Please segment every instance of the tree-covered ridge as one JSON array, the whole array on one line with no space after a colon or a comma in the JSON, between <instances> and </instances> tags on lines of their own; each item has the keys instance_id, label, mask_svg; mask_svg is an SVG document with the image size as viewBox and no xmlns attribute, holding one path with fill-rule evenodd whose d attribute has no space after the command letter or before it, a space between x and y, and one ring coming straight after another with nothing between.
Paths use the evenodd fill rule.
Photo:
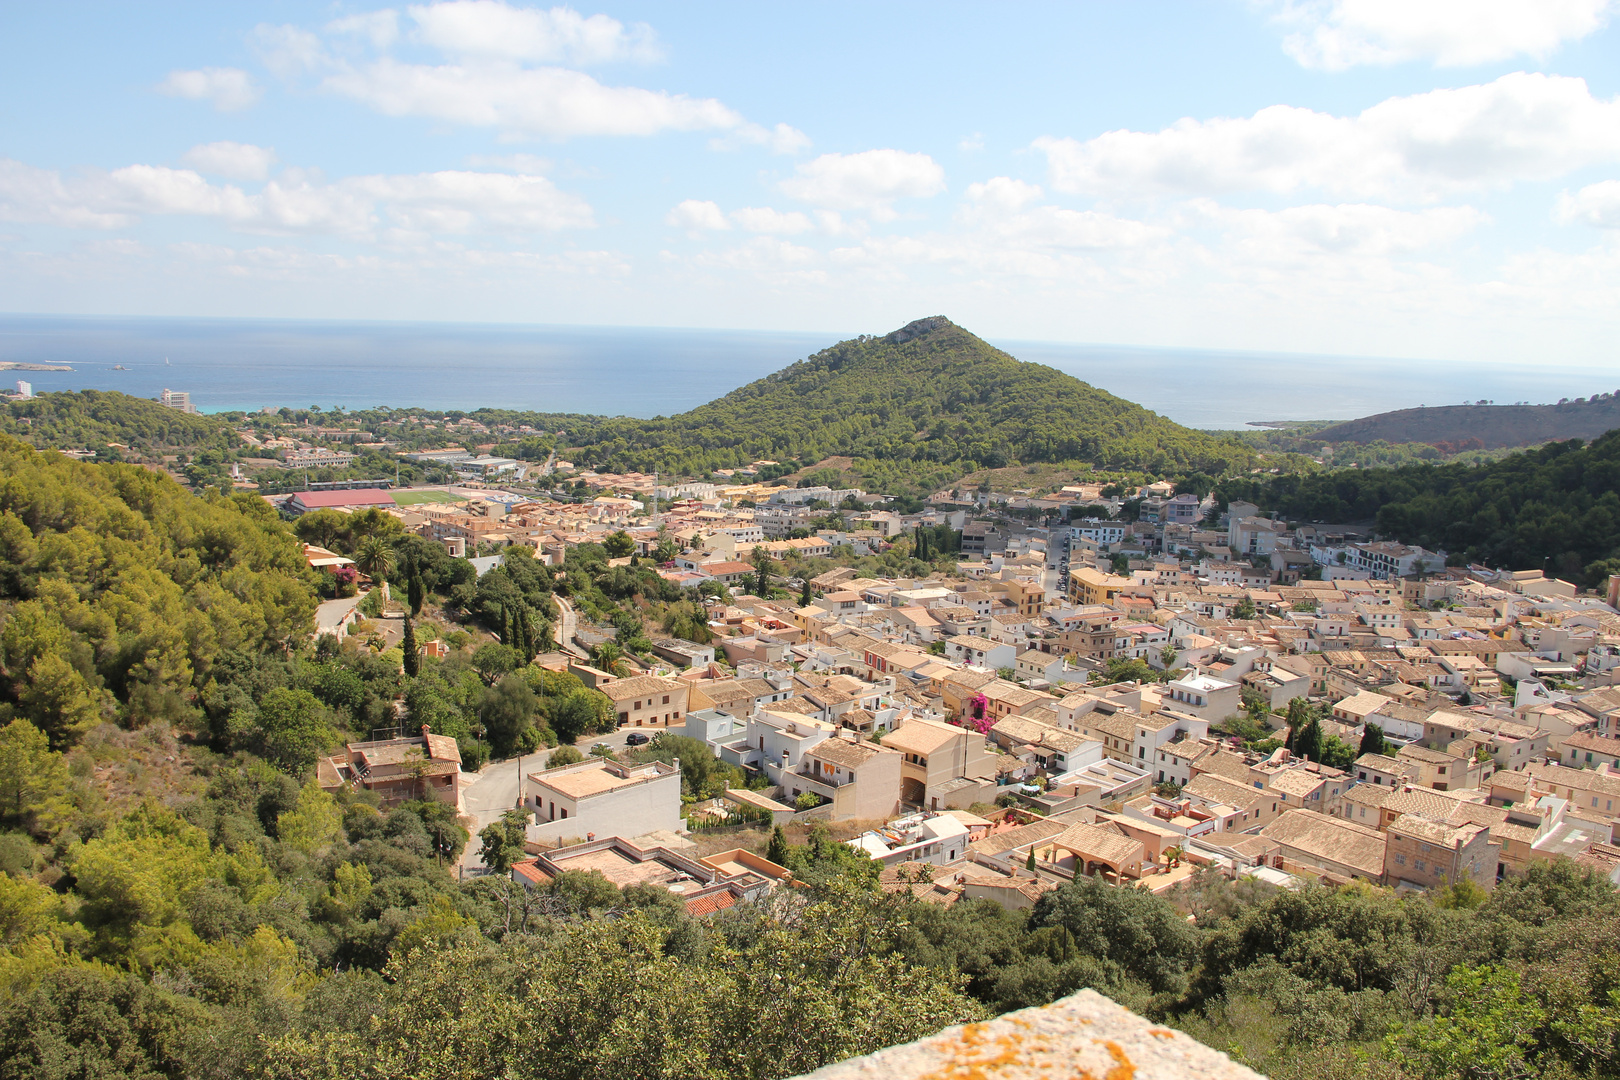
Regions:
<instances>
[{"instance_id":1,"label":"tree-covered ridge","mask_svg":"<svg viewBox=\"0 0 1620 1080\"><path fill-rule=\"evenodd\" d=\"M1516 454L1481 466L1431 465L1229 480L1220 487L1224 499L1245 499L1294 520L1337 522L1376 520L1380 534L1406 542L1446 550L1455 557L1513 569L1534 568L1595 584L1620 568L1620 430L1586 444L1578 439Z\"/></svg>"},{"instance_id":2,"label":"tree-covered ridge","mask_svg":"<svg viewBox=\"0 0 1620 1080\"><path fill-rule=\"evenodd\" d=\"M211 416L185 413L149 400L111 391L84 390L45 393L24 401L11 402L0 409L0 433L11 434L39 449L100 449L111 443L146 449L194 447L224 450L237 446L239 440L228 424Z\"/></svg>"},{"instance_id":3,"label":"tree-covered ridge","mask_svg":"<svg viewBox=\"0 0 1620 1080\"><path fill-rule=\"evenodd\" d=\"M193 497L173 480L137 466L83 464L0 437L0 710L15 709L64 746L106 718L133 724L188 714L222 655L278 649L311 631L315 599L298 543L269 506L253 495Z\"/></svg>"},{"instance_id":4,"label":"tree-covered ridge","mask_svg":"<svg viewBox=\"0 0 1620 1080\"><path fill-rule=\"evenodd\" d=\"M584 447L578 456L598 467L653 469L672 474L702 473L759 459L818 461L834 455L947 469L957 474L1020 462L1088 461L1100 468L1138 468L1160 473L1203 471L1220 475L1251 461L1253 452L1229 440L1190 430L1052 368L1018 361L942 317L922 320L886 336L848 340L682 415L646 420L615 418L569 429L565 444Z\"/></svg>"}]
</instances>

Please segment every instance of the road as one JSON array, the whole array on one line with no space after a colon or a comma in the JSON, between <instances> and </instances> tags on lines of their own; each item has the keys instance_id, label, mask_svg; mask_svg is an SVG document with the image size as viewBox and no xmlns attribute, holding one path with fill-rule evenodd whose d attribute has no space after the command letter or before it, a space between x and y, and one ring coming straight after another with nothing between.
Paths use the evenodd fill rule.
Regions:
<instances>
[{"instance_id":1,"label":"road","mask_svg":"<svg viewBox=\"0 0 1620 1080\"><path fill-rule=\"evenodd\" d=\"M585 657L584 651L574 644L577 622L577 616L570 602L562 596L554 595L553 598L558 607L560 616L554 627L554 634L561 650L572 655Z\"/></svg>"},{"instance_id":2,"label":"road","mask_svg":"<svg viewBox=\"0 0 1620 1080\"><path fill-rule=\"evenodd\" d=\"M536 753L488 764L472 778L464 780L463 793L464 814L476 823L470 827L472 835L461 861L462 876L469 879L485 872L479 857L480 843L477 833L517 804L520 762L523 773L537 772L544 768L551 752L543 748ZM617 752L624 749L626 736L637 729L629 727L611 734L582 737L576 745L581 752L587 754L596 743L604 743Z\"/></svg>"}]
</instances>

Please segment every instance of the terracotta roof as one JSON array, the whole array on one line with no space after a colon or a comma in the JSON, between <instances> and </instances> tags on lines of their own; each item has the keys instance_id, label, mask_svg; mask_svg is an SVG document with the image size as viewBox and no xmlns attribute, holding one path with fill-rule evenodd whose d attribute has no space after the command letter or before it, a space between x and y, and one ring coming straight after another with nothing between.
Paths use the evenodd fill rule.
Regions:
<instances>
[{"instance_id":1,"label":"terracotta roof","mask_svg":"<svg viewBox=\"0 0 1620 1080\"><path fill-rule=\"evenodd\" d=\"M644 675L615 680L604 684L599 689L615 702L666 693L685 690L686 684L676 680L649 675Z\"/></svg>"},{"instance_id":2,"label":"terracotta roof","mask_svg":"<svg viewBox=\"0 0 1620 1080\"><path fill-rule=\"evenodd\" d=\"M1373 878L1382 877L1385 837L1377 830L1310 810L1296 809L1288 811L1261 830L1260 836L1281 845L1293 848L1309 856L1347 866Z\"/></svg>"}]
</instances>

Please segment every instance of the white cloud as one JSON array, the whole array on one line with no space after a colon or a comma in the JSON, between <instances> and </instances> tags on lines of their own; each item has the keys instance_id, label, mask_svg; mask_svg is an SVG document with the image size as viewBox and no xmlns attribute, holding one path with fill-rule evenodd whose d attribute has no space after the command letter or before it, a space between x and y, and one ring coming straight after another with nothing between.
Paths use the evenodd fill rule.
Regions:
<instances>
[{"instance_id":1,"label":"white cloud","mask_svg":"<svg viewBox=\"0 0 1620 1080\"><path fill-rule=\"evenodd\" d=\"M76 228L117 228L129 225L133 219L127 214L92 207L55 172L36 168L10 159L0 158L0 221L40 223Z\"/></svg>"},{"instance_id":2,"label":"white cloud","mask_svg":"<svg viewBox=\"0 0 1620 1080\"><path fill-rule=\"evenodd\" d=\"M1028 203L1040 198L1043 193L1039 186L1008 177L995 177L990 180L969 185L967 192L968 199L976 204L1009 211L1016 211Z\"/></svg>"},{"instance_id":3,"label":"white cloud","mask_svg":"<svg viewBox=\"0 0 1620 1080\"><path fill-rule=\"evenodd\" d=\"M381 50L389 48L399 37L398 13L390 8L377 11L352 15L329 22L325 28L328 33L354 35L366 39L375 48Z\"/></svg>"},{"instance_id":4,"label":"white cloud","mask_svg":"<svg viewBox=\"0 0 1620 1080\"><path fill-rule=\"evenodd\" d=\"M235 111L251 106L259 99L261 92L247 72L238 69L209 67L197 70L173 70L157 88L163 94L195 100L209 100L219 111Z\"/></svg>"},{"instance_id":5,"label":"white cloud","mask_svg":"<svg viewBox=\"0 0 1620 1080\"><path fill-rule=\"evenodd\" d=\"M1310 187L1353 197L1432 198L1447 192L1503 186L1517 180L1548 180L1589 164L1620 160L1620 100L1594 99L1583 79L1520 72L1485 84L1388 99L1351 118L1284 105L1270 106L1247 118L1184 119L1158 132L1111 131L1088 141L1044 137L1033 144L1048 155L1052 187L1065 192L1098 195L1202 194L1253 190L1285 193Z\"/></svg>"},{"instance_id":6,"label":"white cloud","mask_svg":"<svg viewBox=\"0 0 1620 1080\"><path fill-rule=\"evenodd\" d=\"M1505 60L1518 56L1545 57L1567 41L1579 40L1603 27L1615 0L1339 0L1283 0L1276 22L1295 30L1284 39L1283 50L1305 67L1339 72L1359 65L1386 65L1429 58L1437 66L1465 66Z\"/></svg>"},{"instance_id":7,"label":"white cloud","mask_svg":"<svg viewBox=\"0 0 1620 1080\"><path fill-rule=\"evenodd\" d=\"M1560 221L1567 224L1577 222L1604 228L1620 228L1620 181L1609 180L1586 186L1572 196L1566 193L1560 197L1556 214Z\"/></svg>"},{"instance_id":8,"label":"white cloud","mask_svg":"<svg viewBox=\"0 0 1620 1080\"><path fill-rule=\"evenodd\" d=\"M213 219L242 232L305 233L374 240L388 230L413 234L459 234L491 230L542 231L593 227L594 215L586 201L556 188L549 179L537 176L455 171L418 174L358 176L326 185L293 173L250 193L237 185L214 185L194 170L137 164L68 183L57 174L8 161L0 162L0 218L78 226L115 227L128 225L143 215L176 215Z\"/></svg>"},{"instance_id":9,"label":"white cloud","mask_svg":"<svg viewBox=\"0 0 1620 1080\"><path fill-rule=\"evenodd\" d=\"M798 212L784 212L768 207L750 207L733 211L730 218L742 228L750 232L772 234L796 234L812 230L815 226L805 214Z\"/></svg>"},{"instance_id":10,"label":"white cloud","mask_svg":"<svg viewBox=\"0 0 1620 1080\"><path fill-rule=\"evenodd\" d=\"M728 230L730 225L723 211L715 202L691 199L687 199L676 205L666 216L665 221L668 225L691 230Z\"/></svg>"},{"instance_id":11,"label":"white cloud","mask_svg":"<svg viewBox=\"0 0 1620 1080\"><path fill-rule=\"evenodd\" d=\"M416 39L456 57L535 62L554 62L584 65L626 60L647 62L662 57L651 27L641 22L628 27L607 15L583 16L569 7L519 8L494 0L458 0L454 2L410 6L407 11L417 24Z\"/></svg>"},{"instance_id":12,"label":"white cloud","mask_svg":"<svg viewBox=\"0 0 1620 1080\"><path fill-rule=\"evenodd\" d=\"M779 182L780 189L791 197L830 209L868 212L880 220L893 217L893 201L902 197L929 198L945 189L944 171L929 155L889 149L877 149L848 155L833 153L824 155L797 167L797 176Z\"/></svg>"},{"instance_id":13,"label":"white cloud","mask_svg":"<svg viewBox=\"0 0 1620 1080\"><path fill-rule=\"evenodd\" d=\"M581 72L557 68L527 69L501 64L427 66L400 63L386 56L367 66L330 75L324 87L360 101L385 114L397 116L425 116L474 126L495 127L514 133L562 138L589 135L651 135L662 131L737 130L746 124L741 116L715 99L700 99L631 87L610 87Z\"/></svg>"},{"instance_id":14,"label":"white cloud","mask_svg":"<svg viewBox=\"0 0 1620 1080\"><path fill-rule=\"evenodd\" d=\"M202 173L237 180L256 181L265 179L277 158L274 149L227 141L195 146L181 157L182 162Z\"/></svg>"},{"instance_id":15,"label":"white cloud","mask_svg":"<svg viewBox=\"0 0 1620 1080\"><path fill-rule=\"evenodd\" d=\"M1240 247L1234 254L1266 260L1312 254L1382 257L1419 251L1447 244L1464 236L1488 222L1488 216L1472 207L1439 207L1416 211L1404 211L1382 206L1363 204L1317 204L1292 207L1277 211L1226 208L1208 200L1200 200L1187 209L1188 223L1196 225L1202 218Z\"/></svg>"}]
</instances>

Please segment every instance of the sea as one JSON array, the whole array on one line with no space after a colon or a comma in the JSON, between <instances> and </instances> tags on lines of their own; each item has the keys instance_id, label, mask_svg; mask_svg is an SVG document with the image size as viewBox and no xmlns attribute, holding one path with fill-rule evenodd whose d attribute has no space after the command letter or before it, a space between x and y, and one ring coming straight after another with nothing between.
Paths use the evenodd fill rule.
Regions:
<instances>
[{"instance_id":1,"label":"sea","mask_svg":"<svg viewBox=\"0 0 1620 1080\"><path fill-rule=\"evenodd\" d=\"M855 334L669 328L0 314L0 362L69 365L72 371L0 371L0 387L23 379L37 392L93 388L155 398L165 389L189 392L194 405L207 412L269 408L409 406L468 411L482 407L649 417L678 414ZM1014 357L1051 366L1190 427L1237 430L1257 422L1349 419L1394 409L1478 401L1543 403L1615 390L1613 374L1580 367L1491 365L1466 362L1081 344L989 339Z\"/></svg>"}]
</instances>

